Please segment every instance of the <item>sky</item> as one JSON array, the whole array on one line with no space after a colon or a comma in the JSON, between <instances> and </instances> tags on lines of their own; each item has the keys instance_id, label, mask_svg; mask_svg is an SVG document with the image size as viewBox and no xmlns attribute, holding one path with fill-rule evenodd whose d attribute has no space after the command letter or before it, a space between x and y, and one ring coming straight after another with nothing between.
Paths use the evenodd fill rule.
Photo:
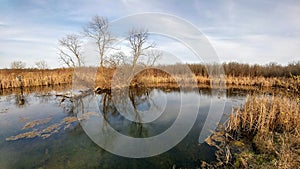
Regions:
<instances>
[{"instance_id":1,"label":"sky","mask_svg":"<svg viewBox=\"0 0 300 169\"><path fill-rule=\"evenodd\" d=\"M0 0L0 68L9 68L11 62L18 60L26 62L27 67L34 67L34 63L41 60L46 61L51 68L63 66L58 61L58 40L67 34L81 32L83 26L87 24L92 17L96 15L107 17L110 21L114 21L126 16L140 13L151 12L155 12L169 14L184 19L196 27L204 34L218 55L221 62L229 62L233 61L242 63L259 64L266 64L271 62L275 62L285 65L294 61L300 61L300 1L296 0L288 0L284 1L274 0L255 0L251 1L241 0L237 1L229 0L228 1L218 0L207 1L203 0L152 0L150 1L140 0L34 0ZM186 56L186 62L194 62L188 58L189 52L181 47L175 47L177 42L162 39L159 45L166 50L173 50L173 53L182 53L183 60Z\"/></svg>"}]
</instances>

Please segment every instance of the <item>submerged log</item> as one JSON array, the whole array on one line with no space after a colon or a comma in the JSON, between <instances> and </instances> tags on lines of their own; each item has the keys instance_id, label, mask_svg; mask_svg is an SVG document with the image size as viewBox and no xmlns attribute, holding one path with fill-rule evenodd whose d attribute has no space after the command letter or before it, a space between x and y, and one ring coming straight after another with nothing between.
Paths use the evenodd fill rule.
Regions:
<instances>
[{"instance_id":1,"label":"submerged log","mask_svg":"<svg viewBox=\"0 0 300 169\"><path fill-rule=\"evenodd\" d=\"M61 102L64 102L66 98L70 99L70 101L72 101L80 99L85 97L91 94L92 94L93 90L91 89L86 89L88 90L80 91L80 94L74 94L70 93L58 94L54 95L57 97L62 97Z\"/></svg>"},{"instance_id":2,"label":"submerged log","mask_svg":"<svg viewBox=\"0 0 300 169\"><path fill-rule=\"evenodd\" d=\"M96 87L94 90L95 93L100 93L102 90L102 88L100 87Z\"/></svg>"},{"instance_id":3,"label":"submerged log","mask_svg":"<svg viewBox=\"0 0 300 169\"><path fill-rule=\"evenodd\" d=\"M96 87L94 90L95 93L98 94L106 93L109 94L111 93L111 89L107 89L107 88L102 89L101 87Z\"/></svg>"}]
</instances>

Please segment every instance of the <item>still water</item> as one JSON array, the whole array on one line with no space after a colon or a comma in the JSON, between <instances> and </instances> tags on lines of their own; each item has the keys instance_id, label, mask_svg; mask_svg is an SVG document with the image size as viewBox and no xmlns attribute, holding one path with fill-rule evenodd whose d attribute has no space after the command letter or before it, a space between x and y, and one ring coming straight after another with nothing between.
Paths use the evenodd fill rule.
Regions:
<instances>
[{"instance_id":1,"label":"still water","mask_svg":"<svg viewBox=\"0 0 300 169\"><path fill-rule=\"evenodd\" d=\"M67 97L61 97L68 89L53 88L45 90L33 90L22 93L18 91L3 93L0 97L0 169L11 168L99 168L173 168L195 168L201 166L201 161L210 161L215 159L214 153L215 149L204 143L199 143L199 137L205 121L208 117L208 112L220 104L224 105L221 122L225 121L232 108L241 105L245 99L246 91L228 90L220 94L207 89L190 89L180 90L176 88L145 88L131 89L128 93L128 98L117 100L113 99L111 92L105 92L98 94L92 93L74 100ZM109 125L116 131L127 136L139 138L148 138L159 134L171 127L177 117L181 106L193 109L195 105L189 105L195 98L199 98L195 122L189 132L176 146L161 154L146 158L131 158L115 155L101 148L91 134L87 133L87 127L94 128L97 134L101 134L101 131ZM114 137L107 142L115 145ZM151 112L150 116L145 113Z\"/></svg>"}]
</instances>

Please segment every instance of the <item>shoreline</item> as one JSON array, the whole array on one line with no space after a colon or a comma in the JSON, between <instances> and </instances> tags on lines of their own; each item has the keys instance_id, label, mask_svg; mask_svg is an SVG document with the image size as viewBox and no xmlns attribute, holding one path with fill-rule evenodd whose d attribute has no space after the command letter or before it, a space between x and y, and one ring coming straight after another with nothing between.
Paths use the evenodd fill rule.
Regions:
<instances>
[{"instance_id":1,"label":"shoreline","mask_svg":"<svg viewBox=\"0 0 300 169\"><path fill-rule=\"evenodd\" d=\"M130 83L134 86L142 84L149 86L163 86L168 85L170 86L186 84L198 85L214 87L231 86L237 86L259 88L257 89L269 88L284 89L290 91L300 92L300 75L292 75L292 74L285 76L269 76L245 74L232 74L230 69L225 73L223 79L216 77L210 76L201 69L201 65L189 65L192 71L193 76L183 73L185 72L175 71L171 77L171 75L157 68L150 68L142 71L135 75ZM73 68L43 69L0 69L0 90L7 89L25 87L43 86L72 85L73 79L80 80L89 86L94 88L99 87L103 89L109 89L111 86L111 79L115 79L114 74L116 73L116 69L112 68L103 68L85 67L75 72ZM175 65L165 66L165 67L170 69ZM118 79L122 84L122 79ZM288 72L284 73L288 75ZM89 76L93 75L93 77Z\"/></svg>"},{"instance_id":2,"label":"shoreline","mask_svg":"<svg viewBox=\"0 0 300 169\"><path fill-rule=\"evenodd\" d=\"M187 86L191 85L206 88L224 88L228 89L233 88L245 88L253 90L264 90L269 89L274 90L285 90L291 92L300 93L300 76L296 76L296 78L281 78L273 77L275 78L253 77L255 78L247 77L227 77L221 82L217 79L206 77L200 76L196 76L193 79L182 76L171 77L165 76L143 76L135 77L129 86L135 86L137 87L142 86L151 87L174 86ZM48 74L44 77L42 77L40 72L35 75L31 75L21 74L22 78L21 83L17 78L17 74L8 74L4 79L4 75L0 76L0 90L15 90L21 87L24 88L39 88L61 86L72 86L73 76L70 72L66 74L57 73L48 75L50 74L44 73L42 74ZM104 77L98 74L94 82L89 82L94 89L98 87L102 89L110 89L110 75L105 75L108 77ZM100 76L102 79L97 78Z\"/></svg>"}]
</instances>

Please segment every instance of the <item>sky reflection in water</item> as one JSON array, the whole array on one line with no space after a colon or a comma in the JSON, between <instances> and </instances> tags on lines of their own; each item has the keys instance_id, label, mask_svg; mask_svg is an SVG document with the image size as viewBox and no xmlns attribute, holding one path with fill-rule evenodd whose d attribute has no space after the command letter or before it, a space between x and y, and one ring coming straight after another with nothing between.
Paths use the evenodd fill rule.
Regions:
<instances>
[{"instance_id":1,"label":"sky reflection in water","mask_svg":"<svg viewBox=\"0 0 300 169\"><path fill-rule=\"evenodd\" d=\"M104 150L95 144L87 135L83 129L85 120L90 118L89 125L98 125L96 131L105 130L108 124L112 126L115 130L125 135L135 137L151 137L163 132L171 126L177 117L180 106L181 98L185 99L186 106L191 107L187 103L199 95L191 90L180 93L177 89L160 89L156 88L139 91L134 91L134 98L137 110L141 112L150 110L151 106L155 105L157 110L164 110L163 113L155 114L149 119L155 120L150 123L141 123L133 122L123 117L119 112L107 93L99 95L90 95L76 102L77 107L72 111L68 100L60 104L61 98L53 96L53 93L47 96L35 93L28 93L24 96L26 101L24 105L19 106L16 101L16 96L13 94L0 97L0 168L54 168L58 167L69 168L171 168L174 164L178 167L186 167L193 168L201 165L201 160L213 160L214 157L213 152L214 149L205 144L199 144L199 135L210 107L215 106L222 101L225 105L224 113L229 113L232 106L236 106L241 104L245 98L245 95L235 91L234 95L227 93L222 97L211 95L211 91L204 89L200 89L200 107L196 121L189 133L178 145L163 154L148 158L136 159L126 158L114 155ZM43 139L42 137L24 138L13 141L5 141L6 138L30 131L36 130L40 131L52 125L59 124L67 117L76 117L75 113L81 112L93 112L102 113L103 117L93 113L82 119L81 124L77 121L73 122L66 128L68 123L64 122L57 132L52 133L48 138ZM23 129L27 122L43 119L51 117L49 123L37 125L31 128ZM100 103L95 105L90 104L93 99ZM113 143L113 137L107 144ZM227 119L224 115L222 120ZM141 120L144 115L141 113ZM154 112L155 108L150 111Z\"/></svg>"}]
</instances>

